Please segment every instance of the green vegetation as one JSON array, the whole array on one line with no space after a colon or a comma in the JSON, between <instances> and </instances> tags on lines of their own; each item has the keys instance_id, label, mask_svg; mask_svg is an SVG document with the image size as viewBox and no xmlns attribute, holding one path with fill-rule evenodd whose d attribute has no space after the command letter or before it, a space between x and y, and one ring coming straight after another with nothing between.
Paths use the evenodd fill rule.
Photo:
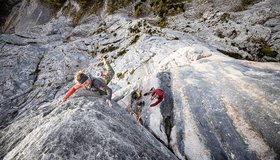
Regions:
<instances>
[{"instance_id":1,"label":"green vegetation","mask_svg":"<svg viewBox=\"0 0 280 160\"><path fill-rule=\"evenodd\" d=\"M252 39L251 41L257 45L255 46L259 46L259 48L257 56L260 58L262 58L264 56L272 57L276 57L278 53L275 51L273 51L273 50L265 39L261 38L256 38L258 39Z\"/></svg>"},{"instance_id":2,"label":"green vegetation","mask_svg":"<svg viewBox=\"0 0 280 160\"><path fill-rule=\"evenodd\" d=\"M109 13L113 13L114 12L118 9L122 7L126 6L132 2L134 0L109 0L107 6L108 4L107 8Z\"/></svg>"},{"instance_id":3,"label":"green vegetation","mask_svg":"<svg viewBox=\"0 0 280 160\"><path fill-rule=\"evenodd\" d=\"M260 52L267 56L272 57L276 58L274 57L276 57L278 53L274 51L268 46L263 46L260 50Z\"/></svg>"},{"instance_id":4,"label":"green vegetation","mask_svg":"<svg viewBox=\"0 0 280 160\"><path fill-rule=\"evenodd\" d=\"M71 4L67 5L62 11L63 15L66 15L71 14L72 7L73 8L75 7Z\"/></svg>"},{"instance_id":5,"label":"green vegetation","mask_svg":"<svg viewBox=\"0 0 280 160\"><path fill-rule=\"evenodd\" d=\"M93 3L90 9L89 10L89 14L91 14L96 13L101 7L102 9L103 4L104 4L103 0L96 0L94 1L93 2Z\"/></svg>"},{"instance_id":6,"label":"green vegetation","mask_svg":"<svg viewBox=\"0 0 280 160\"><path fill-rule=\"evenodd\" d=\"M111 52L119 48L112 45L111 45L107 47L102 49L101 52L103 54L109 52Z\"/></svg>"},{"instance_id":7,"label":"green vegetation","mask_svg":"<svg viewBox=\"0 0 280 160\"><path fill-rule=\"evenodd\" d=\"M124 55L127 51L128 50L124 49L122 50L117 53L117 57Z\"/></svg>"},{"instance_id":8,"label":"green vegetation","mask_svg":"<svg viewBox=\"0 0 280 160\"><path fill-rule=\"evenodd\" d=\"M98 27L98 28L95 33L95 34L99 34L107 30L103 29L105 28L101 26L102 27Z\"/></svg>"},{"instance_id":9,"label":"green vegetation","mask_svg":"<svg viewBox=\"0 0 280 160\"><path fill-rule=\"evenodd\" d=\"M131 70L130 75L135 74L133 73L137 70L136 69L132 69L132 72Z\"/></svg>"},{"instance_id":10,"label":"green vegetation","mask_svg":"<svg viewBox=\"0 0 280 160\"><path fill-rule=\"evenodd\" d=\"M163 0L151 0L151 4L150 4L154 11L159 17L164 18L166 17L167 9L166 5L164 4Z\"/></svg>"},{"instance_id":11,"label":"green vegetation","mask_svg":"<svg viewBox=\"0 0 280 160\"><path fill-rule=\"evenodd\" d=\"M144 0L142 0L136 4L134 8L134 14L136 17L140 17L143 13L143 3L149 3L153 10L155 14L164 19L165 19L167 15L174 15L179 13L184 12L184 0L152 0L148 1ZM80 5L81 9L78 13L74 14L74 18L76 22L77 23L78 23L81 17L85 15L88 15L96 13L101 9L104 8L105 0L74 0ZM130 4L136 1L130 0L108 0L107 6L106 6L109 13L113 13L120 8L128 6ZM65 0L40 0L52 7L56 9L57 9L61 8L63 4L67 1ZM69 7L67 6L67 8L62 12L66 13L70 13ZM165 24L162 20L160 26L164 26ZM251 0L246 0L249 1Z\"/></svg>"},{"instance_id":12,"label":"green vegetation","mask_svg":"<svg viewBox=\"0 0 280 160\"><path fill-rule=\"evenodd\" d=\"M168 11L167 15L172 15L170 16L175 15L181 13L185 11L184 7L184 3L174 4L176 2L172 2L172 4L170 4L166 7L168 7Z\"/></svg>"},{"instance_id":13,"label":"green vegetation","mask_svg":"<svg viewBox=\"0 0 280 160\"><path fill-rule=\"evenodd\" d=\"M137 7L135 10L135 15L136 17L140 17L142 13L142 8L141 7Z\"/></svg>"},{"instance_id":14,"label":"green vegetation","mask_svg":"<svg viewBox=\"0 0 280 160\"><path fill-rule=\"evenodd\" d=\"M239 4L236 8L236 11L242 11L243 10L248 6L252 4L257 1L260 1L258 0L241 0L240 6Z\"/></svg>"},{"instance_id":15,"label":"green vegetation","mask_svg":"<svg viewBox=\"0 0 280 160\"><path fill-rule=\"evenodd\" d=\"M43 2L52 7L56 9L59 9L65 1L66 0L43 0Z\"/></svg>"},{"instance_id":16,"label":"green vegetation","mask_svg":"<svg viewBox=\"0 0 280 160\"><path fill-rule=\"evenodd\" d=\"M130 43L131 45L137 42L140 37L139 35L135 35L131 41Z\"/></svg>"},{"instance_id":17,"label":"green vegetation","mask_svg":"<svg viewBox=\"0 0 280 160\"><path fill-rule=\"evenodd\" d=\"M102 8L103 2L104 4L103 0L94 0L96 1L88 0L77 0L77 2L81 8L75 15L74 18L74 24L77 24L80 20L82 16L95 13L99 10L98 9Z\"/></svg>"},{"instance_id":18,"label":"green vegetation","mask_svg":"<svg viewBox=\"0 0 280 160\"><path fill-rule=\"evenodd\" d=\"M186 0L151 0L150 6L151 6L156 14L160 17L164 19L168 15L174 15L179 13L184 12L184 3L180 3L180 2L184 2Z\"/></svg>"},{"instance_id":19,"label":"green vegetation","mask_svg":"<svg viewBox=\"0 0 280 160\"><path fill-rule=\"evenodd\" d=\"M83 12L82 11L78 11L75 15L73 19L73 21L74 25L78 24L78 23L80 20L83 14Z\"/></svg>"},{"instance_id":20,"label":"green vegetation","mask_svg":"<svg viewBox=\"0 0 280 160\"><path fill-rule=\"evenodd\" d=\"M89 0L79 0L78 2L82 10L83 9L84 9L91 5L91 2L93 1Z\"/></svg>"},{"instance_id":21,"label":"green vegetation","mask_svg":"<svg viewBox=\"0 0 280 160\"><path fill-rule=\"evenodd\" d=\"M174 8L172 8L167 12L171 15L175 15L176 13L176 9Z\"/></svg>"},{"instance_id":22,"label":"green vegetation","mask_svg":"<svg viewBox=\"0 0 280 160\"><path fill-rule=\"evenodd\" d=\"M264 56L275 57L277 56L277 52L273 51L267 42L266 40L265 42L265 40L261 38L262 39L253 39L252 42L256 42L255 43L260 45L259 53L260 52L258 55L260 58Z\"/></svg>"},{"instance_id":23,"label":"green vegetation","mask_svg":"<svg viewBox=\"0 0 280 160\"><path fill-rule=\"evenodd\" d=\"M159 26L163 28L164 27L166 27L168 23L167 22L165 18L161 18L159 22L158 23Z\"/></svg>"},{"instance_id":24,"label":"green vegetation","mask_svg":"<svg viewBox=\"0 0 280 160\"><path fill-rule=\"evenodd\" d=\"M123 79L124 78L124 74L120 73L117 73L117 77L120 79Z\"/></svg>"},{"instance_id":25,"label":"green vegetation","mask_svg":"<svg viewBox=\"0 0 280 160\"><path fill-rule=\"evenodd\" d=\"M166 27L167 25L166 17L169 15L175 15L177 14L185 11L184 8L184 3L180 3L180 2L184 2L184 0L151 0L150 6L153 8L154 13L160 17L160 19L157 24L161 27Z\"/></svg>"},{"instance_id":26,"label":"green vegetation","mask_svg":"<svg viewBox=\"0 0 280 160\"><path fill-rule=\"evenodd\" d=\"M123 79L125 75L128 71L127 70L123 73L117 73L117 76L119 79Z\"/></svg>"},{"instance_id":27,"label":"green vegetation","mask_svg":"<svg viewBox=\"0 0 280 160\"><path fill-rule=\"evenodd\" d=\"M140 17L141 16L143 11L142 8L142 3L141 2L137 4L136 4L134 8L135 10L134 14L136 18L137 17Z\"/></svg>"},{"instance_id":28,"label":"green vegetation","mask_svg":"<svg viewBox=\"0 0 280 160\"><path fill-rule=\"evenodd\" d=\"M230 18L230 14L228 13L223 13L220 18L221 21L224 22L228 22L229 18Z\"/></svg>"},{"instance_id":29,"label":"green vegetation","mask_svg":"<svg viewBox=\"0 0 280 160\"><path fill-rule=\"evenodd\" d=\"M220 38L224 38L225 37L222 31L218 29L216 32L218 37Z\"/></svg>"},{"instance_id":30,"label":"green vegetation","mask_svg":"<svg viewBox=\"0 0 280 160\"><path fill-rule=\"evenodd\" d=\"M138 27L136 26L132 27L130 27L129 30L131 33L139 33L140 32L139 25Z\"/></svg>"}]
</instances>

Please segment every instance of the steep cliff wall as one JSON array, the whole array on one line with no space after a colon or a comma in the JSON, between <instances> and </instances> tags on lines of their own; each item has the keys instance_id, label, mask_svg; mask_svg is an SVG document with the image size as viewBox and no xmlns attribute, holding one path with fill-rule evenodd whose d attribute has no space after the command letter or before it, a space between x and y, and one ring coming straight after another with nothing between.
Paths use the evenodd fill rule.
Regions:
<instances>
[{"instance_id":1,"label":"steep cliff wall","mask_svg":"<svg viewBox=\"0 0 280 160\"><path fill-rule=\"evenodd\" d=\"M52 19L51 10L47 6L42 4L39 0L23 0L15 6L13 8L8 17L6 18L5 23L2 27L2 32L9 33L14 33L14 32L18 33L24 31L29 28L34 27L32 26L43 24L50 21L51 17Z\"/></svg>"},{"instance_id":2,"label":"steep cliff wall","mask_svg":"<svg viewBox=\"0 0 280 160\"><path fill-rule=\"evenodd\" d=\"M159 26L171 28L195 35L201 38L217 48L224 54L240 59L244 59L256 61L280 61L279 30L279 10L280 2L276 0L270 0L262 1L258 0L250 1L246 0L224 1L217 0L213 1L202 0L198 1L181 0L177 1L165 1L161 0L145 1L134 1L130 0L124 1L101 0L92 2L86 0L80 1L70 0L48 1L32 0L33 1L24 0L15 6L13 10L6 19L5 23L2 27L2 32L11 33L15 32L18 33L23 31L36 25L43 24L50 21L52 17L56 17L65 16L72 19L72 26L78 25L89 16L94 14L99 16L103 19L110 14L114 14L119 12L127 14L129 17L149 19L156 19L153 23ZM171 16L178 15L173 18L180 18L182 22L174 21ZM8 2L4 4L13 4Z\"/></svg>"},{"instance_id":3,"label":"steep cliff wall","mask_svg":"<svg viewBox=\"0 0 280 160\"><path fill-rule=\"evenodd\" d=\"M6 17L10 14L13 7L21 1L19 0L11 0L7 1L5 0L1 0L0 3L1 3L0 14L0 26L3 26L6 20Z\"/></svg>"}]
</instances>

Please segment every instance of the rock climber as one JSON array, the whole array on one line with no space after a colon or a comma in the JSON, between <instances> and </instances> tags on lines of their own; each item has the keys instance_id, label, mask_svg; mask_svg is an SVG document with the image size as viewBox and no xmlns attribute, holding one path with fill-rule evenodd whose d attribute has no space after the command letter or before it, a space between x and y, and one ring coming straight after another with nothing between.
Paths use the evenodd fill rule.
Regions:
<instances>
[{"instance_id":1,"label":"rock climber","mask_svg":"<svg viewBox=\"0 0 280 160\"><path fill-rule=\"evenodd\" d=\"M148 95L152 96L149 98L152 100L157 99L154 103L150 104L150 107L153 107L157 105L163 101L164 97L164 91L160 89L156 89L153 87L152 87L149 92L145 93L144 96L150 96Z\"/></svg>"},{"instance_id":2,"label":"rock climber","mask_svg":"<svg viewBox=\"0 0 280 160\"><path fill-rule=\"evenodd\" d=\"M131 101L127 108L126 107L126 111L130 113L134 117L136 121L140 123L142 122L139 118L139 117L141 114L143 108L145 104L145 102L143 100L142 91L139 89L134 90L130 95L131 95Z\"/></svg>"},{"instance_id":3,"label":"rock climber","mask_svg":"<svg viewBox=\"0 0 280 160\"><path fill-rule=\"evenodd\" d=\"M108 84L112 79L114 75L115 74L113 69L103 56L103 62L107 72L105 73L107 74L103 74L103 72L100 73L99 77L95 77L89 74L86 74L82 71L80 71L76 73L74 78L75 84L66 94L63 98L62 100L63 102L67 100L75 91L81 88L83 88L93 92L97 92L101 95L107 95L106 98L106 102L110 105L108 106L112 106L111 102L112 94L112 89L108 87Z\"/></svg>"}]
</instances>

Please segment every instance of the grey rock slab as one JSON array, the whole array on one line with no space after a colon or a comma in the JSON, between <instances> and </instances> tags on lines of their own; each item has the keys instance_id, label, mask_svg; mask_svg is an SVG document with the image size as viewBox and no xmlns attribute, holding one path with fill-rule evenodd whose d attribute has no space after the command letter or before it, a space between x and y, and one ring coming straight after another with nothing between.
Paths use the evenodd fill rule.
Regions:
<instances>
[{"instance_id":1,"label":"grey rock slab","mask_svg":"<svg viewBox=\"0 0 280 160\"><path fill-rule=\"evenodd\" d=\"M173 159L178 159L168 149L159 142L146 130L133 121L131 116L116 104L111 108L105 104L105 99L92 97L82 97L78 98L74 98L62 104L57 104L58 100L50 103L46 103L30 113L19 119L10 126L1 132L1 157L5 159L54 159L58 158L67 159L164 159L168 160Z\"/></svg>"}]
</instances>

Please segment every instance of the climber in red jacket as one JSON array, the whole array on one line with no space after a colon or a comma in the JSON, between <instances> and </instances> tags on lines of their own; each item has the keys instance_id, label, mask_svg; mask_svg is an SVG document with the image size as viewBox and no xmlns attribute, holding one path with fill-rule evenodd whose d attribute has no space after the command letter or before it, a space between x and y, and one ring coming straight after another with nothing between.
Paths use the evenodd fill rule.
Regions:
<instances>
[{"instance_id":1,"label":"climber in red jacket","mask_svg":"<svg viewBox=\"0 0 280 160\"><path fill-rule=\"evenodd\" d=\"M162 102L164 98L164 94L163 90L159 89L154 89L156 88L152 87L149 92L145 93L144 96L148 96L148 95L152 96L149 98L152 100L154 100L156 97L157 101L151 104L150 107L153 107L157 105Z\"/></svg>"},{"instance_id":2,"label":"climber in red jacket","mask_svg":"<svg viewBox=\"0 0 280 160\"><path fill-rule=\"evenodd\" d=\"M137 122L141 123L140 122L141 118L144 113L145 112L150 108L155 106L162 102L164 98L164 91L160 89L156 89L153 87L152 87L149 92L145 93L144 96L148 96L149 95L151 96L150 99L153 100L156 98L157 99L154 103L150 104L150 106L143 111L141 113L138 117L137 115Z\"/></svg>"},{"instance_id":3,"label":"climber in red jacket","mask_svg":"<svg viewBox=\"0 0 280 160\"><path fill-rule=\"evenodd\" d=\"M107 95L106 98L107 99L106 101L111 107L111 102L112 92L111 88L108 87L108 84L112 79L114 75L114 71L110 65L106 60L107 59L103 58L103 62L107 70L107 74L103 74L99 77L93 77L93 76L89 74L85 74L84 72L80 71L75 74L75 83L76 83L66 94L63 98L62 101L66 101L75 91L81 88L84 88L88 90L93 92L97 92L101 95Z\"/></svg>"}]
</instances>

